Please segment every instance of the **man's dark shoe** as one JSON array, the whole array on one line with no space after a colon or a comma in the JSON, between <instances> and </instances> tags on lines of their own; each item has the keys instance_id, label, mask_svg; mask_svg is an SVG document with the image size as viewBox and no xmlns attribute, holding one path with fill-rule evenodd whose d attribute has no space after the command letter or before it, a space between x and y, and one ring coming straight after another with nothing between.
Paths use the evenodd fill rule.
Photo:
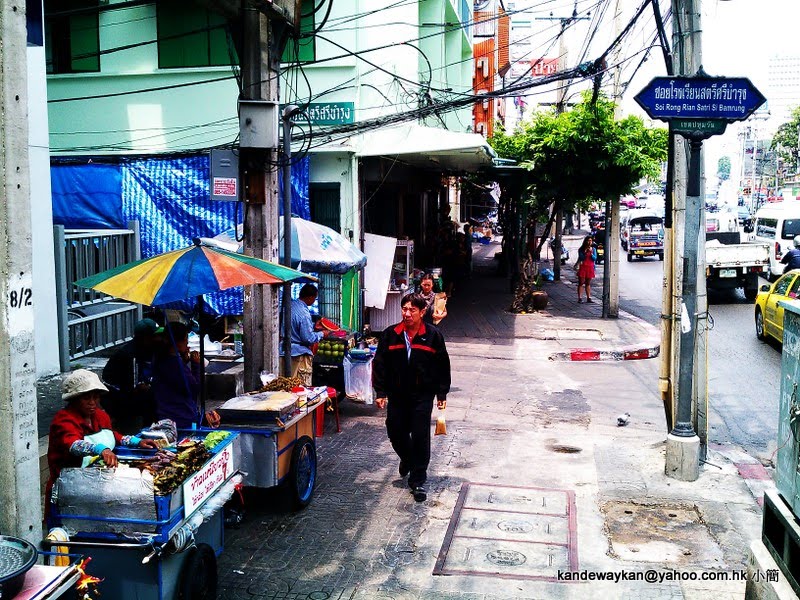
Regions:
<instances>
[{"instance_id":1,"label":"man's dark shoe","mask_svg":"<svg viewBox=\"0 0 800 600\"><path fill-rule=\"evenodd\" d=\"M401 462L399 466L399 474L401 478L403 478L407 476L410 472L410 468L403 463Z\"/></svg>"},{"instance_id":2,"label":"man's dark shoe","mask_svg":"<svg viewBox=\"0 0 800 600\"><path fill-rule=\"evenodd\" d=\"M412 488L412 492L415 502L424 502L427 498L427 492L423 486L417 486Z\"/></svg>"}]
</instances>

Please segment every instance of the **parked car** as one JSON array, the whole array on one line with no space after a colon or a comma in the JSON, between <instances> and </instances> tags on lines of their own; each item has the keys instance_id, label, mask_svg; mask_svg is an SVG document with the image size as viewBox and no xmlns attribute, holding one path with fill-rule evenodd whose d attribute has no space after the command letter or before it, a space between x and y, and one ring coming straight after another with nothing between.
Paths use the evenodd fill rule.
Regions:
<instances>
[{"instance_id":1,"label":"parked car","mask_svg":"<svg viewBox=\"0 0 800 600\"><path fill-rule=\"evenodd\" d=\"M792 300L800 297L800 269L787 272L771 285L766 284L762 286L755 300L755 321L756 335L759 340L765 340L770 336L782 343L783 337L783 326L784 308L779 305L780 301Z\"/></svg>"},{"instance_id":2,"label":"parked car","mask_svg":"<svg viewBox=\"0 0 800 600\"><path fill-rule=\"evenodd\" d=\"M753 221L752 216L749 209L745 206L737 206L737 213L739 225L743 227L745 232L751 232L753 229Z\"/></svg>"}]
</instances>

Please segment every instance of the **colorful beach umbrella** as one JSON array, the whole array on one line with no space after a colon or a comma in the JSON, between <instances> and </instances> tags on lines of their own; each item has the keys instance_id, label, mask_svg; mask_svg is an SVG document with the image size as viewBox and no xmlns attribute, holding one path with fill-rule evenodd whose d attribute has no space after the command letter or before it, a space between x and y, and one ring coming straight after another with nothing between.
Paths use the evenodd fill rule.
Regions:
<instances>
[{"instance_id":1,"label":"colorful beach umbrella","mask_svg":"<svg viewBox=\"0 0 800 600\"><path fill-rule=\"evenodd\" d=\"M232 287L257 284L281 284L287 282L305 282L318 281L314 277L293 269L267 261L203 244L195 239L195 245L123 265L77 281L75 285L96 290L114 297L149 306L156 306L193 298Z\"/></svg>"}]
</instances>

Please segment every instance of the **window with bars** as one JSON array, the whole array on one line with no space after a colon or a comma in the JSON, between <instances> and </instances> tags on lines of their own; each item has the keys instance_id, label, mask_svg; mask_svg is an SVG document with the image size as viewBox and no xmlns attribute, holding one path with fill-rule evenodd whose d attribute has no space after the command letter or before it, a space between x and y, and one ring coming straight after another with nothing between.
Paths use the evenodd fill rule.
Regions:
<instances>
[{"instance_id":1,"label":"window with bars","mask_svg":"<svg viewBox=\"0 0 800 600\"><path fill-rule=\"evenodd\" d=\"M46 0L44 4L46 52L46 66L48 74L100 72L98 0Z\"/></svg>"},{"instance_id":2,"label":"window with bars","mask_svg":"<svg viewBox=\"0 0 800 600\"><path fill-rule=\"evenodd\" d=\"M178 68L220 66L227 66L238 62L233 49L229 46L225 26L226 20L220 15L194 4L172 0L163 0L157 3L158 59L160 68Z\"/></svg>"}]
</instances>

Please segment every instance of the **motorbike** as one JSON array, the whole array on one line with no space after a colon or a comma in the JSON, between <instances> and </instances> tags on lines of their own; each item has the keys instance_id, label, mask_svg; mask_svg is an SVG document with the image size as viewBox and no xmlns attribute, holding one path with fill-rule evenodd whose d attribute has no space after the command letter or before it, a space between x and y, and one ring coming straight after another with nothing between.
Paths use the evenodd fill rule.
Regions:
<instances>
[{"instance_id":1,"label":"motorbike","mask_svg":"<svg viewBox=\"0 0 800 600\"><path fill-rule=\"evenodd\" d=\"M561 246L560 255L560 262L562 265L567 263L569 260L569 252L562 242ZM558 254L557 250L556 241L555 237L551 237L549 244L551 250L554 258Z\"/></svg>"},{"instance_id":2,"label":"motorbike","mask_svg":"<svg viewBox=\"0 0 800 600\"><path fill-rule=\"evenodd\" d=\"M592 236L596 252L596 259L595 263L599 264L603 262L605 247L605 241L606 235L605 224L594 229Z\"/></svg>"}]
</instances>

